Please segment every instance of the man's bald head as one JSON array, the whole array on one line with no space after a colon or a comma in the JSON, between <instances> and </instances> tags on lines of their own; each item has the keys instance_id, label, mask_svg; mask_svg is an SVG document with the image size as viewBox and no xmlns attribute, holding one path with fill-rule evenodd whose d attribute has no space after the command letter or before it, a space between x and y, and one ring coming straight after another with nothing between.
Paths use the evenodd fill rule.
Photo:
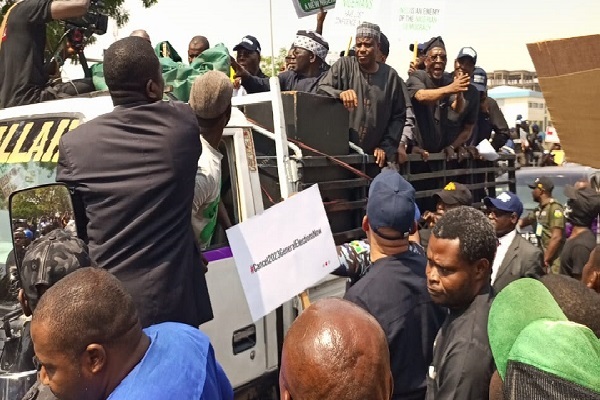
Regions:
<instances>
[{"instance_id":1,"label":"man's bald head","mask_svg":"<svg viewBox=\"0 0 600 400\"><path fill-rule=\"evenodd\" d=\"M145 39L149 42L151 42L149 35L146 30L141 29L137 29L139 30L134 30L130 35L130 36L134 36L141 37Z\"/></svg>"},{"instance_id":2,"label":"man's bald head","mask_svg":"<svg viewBox=\"0 0 600 400\"><path fill-rule=\"evenodd\" d=\"M206 50L210 48L210 45L208 40L206 37L198 35L193 37L190 42L188 48L188 62L191 64L193 60L201 54Z\"/></svg>"},{"instance_id":3,"label":"man's bald head","mask_svg":"<svg viewBox=\"0 0 600 400\"><path fill-rule=\"evenodd\" d=\"M325 299L315 303L302 313L291 326L285 338L281 364L280 381L281 399L358 400L366 399L379 400L390 400L393 390L393 381L391 373L389 353L386 336L379 324L372 316L358 306L341 299Z\"/></svg>"}]
</instances>

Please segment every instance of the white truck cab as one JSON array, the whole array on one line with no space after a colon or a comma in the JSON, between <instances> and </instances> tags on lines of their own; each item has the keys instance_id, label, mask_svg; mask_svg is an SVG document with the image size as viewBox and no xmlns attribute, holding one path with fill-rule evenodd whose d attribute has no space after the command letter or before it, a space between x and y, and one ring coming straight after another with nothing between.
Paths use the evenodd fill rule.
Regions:
<instances>
[{"instance_id":1,"label":"white truck cab","mask_svg":"<svg viewBox=\"0 0 600 400\"><path fill-rule=\"evenodd\" d=\"M222 228L218 227L212 244L203 254L209 262L206 276L215 319L199 327L210 337L218 359L236 391L236 399L276 398L279 353L285 331L296 315L291 302L255 323L251 317L231 251ZM113 105L110 96L100 95L96 97L78 97L0 110L0 212L0 264L2 268L12 245L12 234L8 211L8 196L14 191L55 181L59 139L64 133L102 114L112 111ZM252 124L246 120L243 113L234 107L231 120L224 132L220 150L224 155L222 164L224 187L222 197L233 223L239 223L264 211L263 195L253 137ZM313 298L323 295L343 295L346 280L332 276L324 281L321 289L313 289ZM267 139L274 141L274 135L258 128ZM297 182L290 182L288 189L299 190ZM265 97L257 96L257 102L265 101ZM295 147L294 152L301 155L301 151Z\"/></svg>"}]
</instances>

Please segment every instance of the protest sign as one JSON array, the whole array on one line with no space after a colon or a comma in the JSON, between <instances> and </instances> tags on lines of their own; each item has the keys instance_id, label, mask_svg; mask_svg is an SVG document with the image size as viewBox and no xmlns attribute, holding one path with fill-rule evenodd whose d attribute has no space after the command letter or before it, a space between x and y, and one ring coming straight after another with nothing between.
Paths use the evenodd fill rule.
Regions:
<instances>
[{"instance_id":1,"label":"protest sign","mask_svg":"<svg viewBox=\"0 0 600 400\"><path fill-rule=\"evenodd\" d=\"M252 318L256 321L325 277L339 265L335 245L318 187L315 185L270 208L260 215L243 222L227 230L227 235Z\"/></svg>"},{"instance_id":2,"label":"protest sign","mask_svg":"<svg viewBox=\"0 0 600 400\"><path fill-rule=\"evenodd\" d=\"M294 7L299 18L300 18L316 14L322 9L325 10L333 9L336 4L336 0L292 0Z\"/></svg>"},{"instance_id":3,"label":"protest sign","mask_svg":"<svg viewBox=\"0 0 600 400\"><path fill-rule=\"evenodd\" d=\"M426 40L433 36L437 36L442 34L444 29L443 25L445 20L445 0L421 0L419 1L402 1L395 3L395 8L392 12L397 32L403 35L409 34L416 39Z\"/></svg>"}]
</instances>

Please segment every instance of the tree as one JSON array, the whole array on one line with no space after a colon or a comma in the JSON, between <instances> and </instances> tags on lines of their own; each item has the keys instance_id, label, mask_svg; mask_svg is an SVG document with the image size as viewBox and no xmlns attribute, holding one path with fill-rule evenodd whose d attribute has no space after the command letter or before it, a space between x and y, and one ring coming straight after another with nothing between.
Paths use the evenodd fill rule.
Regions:
<instances>
[{"instance_id":1,"label":"tree","mask_svg":"<svg viewBox=\"0 0 600 400\"><path fill-rule=\"evenodd\" d=\"M278 54L275 59L276 74L280 72L285 66L285 59L289 50L285 48L280 48ZM268 56L262 58L260 65L261 70L268 76L271 77L272 75L272 64L273 56Z\"/></svg>"}]
</instances>

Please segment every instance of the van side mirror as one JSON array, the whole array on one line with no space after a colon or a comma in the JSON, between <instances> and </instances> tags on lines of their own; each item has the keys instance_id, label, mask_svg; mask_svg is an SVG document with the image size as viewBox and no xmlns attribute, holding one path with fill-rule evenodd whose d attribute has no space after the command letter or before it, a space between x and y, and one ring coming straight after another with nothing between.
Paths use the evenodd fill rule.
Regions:
<instances>
[{"instance_id":1,"label":"van side mirror","mask_svg":"<svg viewBox=\"0 0 600 400\"><path fill-rule=\"evenodd\" d=\"M11 267L15 267L14 274L18 271L29 244L36 239L45 235L55 229L64 229L77 235L73 206L69 189L63 184L56 183L38 186L13 192L9 198L9 211L13 240L12 259L10 253L8 258L11 263L7 263L7 273Z\"/></svg>"}]
</instances>

